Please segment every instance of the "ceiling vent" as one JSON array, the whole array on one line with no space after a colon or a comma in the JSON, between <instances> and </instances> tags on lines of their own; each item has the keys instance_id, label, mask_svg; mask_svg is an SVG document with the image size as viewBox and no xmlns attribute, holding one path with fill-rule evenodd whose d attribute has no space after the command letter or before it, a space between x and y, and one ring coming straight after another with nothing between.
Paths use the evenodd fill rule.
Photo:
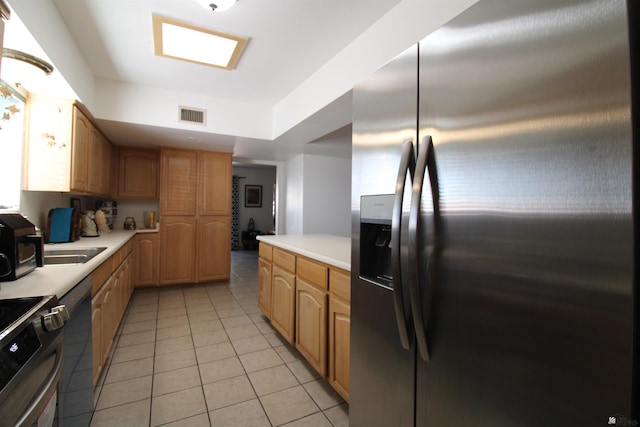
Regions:
<instances>
[{"instance_id":1,"label":"ceiling vent","mask_svg":"<svg viewBox=\"0 0 640 427\"><path fill-rule=\"evenodd\" d=\"M206 110L180 106L179 109L179 122L184 123L206 125Z\"/></svg>"}]
</instances>

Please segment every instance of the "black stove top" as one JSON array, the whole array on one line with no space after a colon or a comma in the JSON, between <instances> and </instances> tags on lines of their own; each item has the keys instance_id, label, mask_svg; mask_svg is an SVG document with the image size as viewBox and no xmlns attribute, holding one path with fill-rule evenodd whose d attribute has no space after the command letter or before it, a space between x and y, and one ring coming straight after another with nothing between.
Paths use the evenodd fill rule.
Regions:
<instances>
[{"instance_id":1,"label":"black stove top","mask_svg":"<svg viewBox=\"0 0 640 427\"><path fill-rule=\"evenodd\" d=\"M15 321L40 302L44 297L29 297L27 298L5 299L0 300L0 335Z\"/></svg>"}]
</instances>

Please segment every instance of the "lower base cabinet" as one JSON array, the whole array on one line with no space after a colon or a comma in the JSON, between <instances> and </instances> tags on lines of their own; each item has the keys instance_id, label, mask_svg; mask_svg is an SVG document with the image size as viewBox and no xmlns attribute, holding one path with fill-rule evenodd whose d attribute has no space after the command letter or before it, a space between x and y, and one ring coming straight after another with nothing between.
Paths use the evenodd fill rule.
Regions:
<instances>
[{"instance_id":1,"label":"lower base cabinet","mask_svg":"<svg viewBox=\"0 0 640 427\"><path fill-rule=\"evenodd\" d=\"M329 369L327 379L331 386L348 402L349 400L349 377L350 355L350 308L349 304L337 298L331 297L329 302Z\"/></svg>"},{"instance_id":2,"label":"lower base cabinet","mask_svg":"<svg viewBox=\"0 0 640 427\"><path fill-rule=\"evenodd\" d=\"M260 309L267 318L271 318L272 282L271 284L272 270L272 265L270 260L261 257L259 258L258 275L258 304Z\"/></svg>"},{"instance_id":3,"label":"lower base cabinet","mask_svg":"<svg viewBox=\"0 0 640 427\"><path fill-rule=\"evenodd\" d=\"M210 281L217 281L228 280L230 277L230 253L231 229L231 218L228 216L199 216L197 223L198 246L196 270L196 280L198 283Z\"/></svg>"},{"instance_id":4,"label":"lower base cabinet","mask_svg":"<svg viewBox=\"0 0 640 427\"><path fill-rule=\"evenodd\" d=\"M298 350L316 370L321 376L326 377L327 342L327 297L326 293L312 285L301 279L298 278L296 292L296 331L295 346Z\"/></svg>"},{"instance_id":5,"label":"lower base cabinet","mask_svg":"<svg viewBox=\"0 0 640 427\"><path fill-rule=\"evenodd\" d=\"M260 257L258 263L258 304L260 309L271 322L272 326L290 343L294 345L305 358L348 403L349 399L350 343L350 272L259 242Z\"/></svg>"},{"instance_id":6,"label":"lower base cabinet","mask_svg":"<svg viewBox=\"0 0 640 427\"><path fill-rule=\"evenodd\" d=\"M197 222L195 217L183 216L173 216L169 217L162 217L160 224L161 245L160 260L160 276L159 281L160 285L165 285L191 283L195 282Z\"/></svg>"},{"instance_id":7,"label":"lower base cabinet","mask_svg":"<svg viewBox=\"0 0 640 427\"><path fill-rule=\"evenodd\" d=\"M93 384L96 385L107 360L115 336L133 291L134 284L133 243L129 242L91 274L94 285L94 290L92 300L92 341L93 363ZM109 272L112 273L106 277Z\"/></svg>"},{"instance_id":8,"label":"lower base cabinet","mask_svg":"<svg viewBox=\"0 0 640 427\"><path fill-rule=\"evenodd\" d=\"M272 325L290 344L294 344L295 322L295 290L296 278L294 273L291 273L273 264L272 269L272 287L271 291L272 295L271 318Z\"/></svg>"},{"instance_id":9,"label":"lower base cabinet","mask_svg":"<svg viewBox=\"0 0 640 427\"><path fill-rule=\"evenodd\" d=\"M156 286L159 282L159 275L160 237L159 233L142 233L135 236L135 249L136 265L134 286Z\"/></svg>"}]
</instances>

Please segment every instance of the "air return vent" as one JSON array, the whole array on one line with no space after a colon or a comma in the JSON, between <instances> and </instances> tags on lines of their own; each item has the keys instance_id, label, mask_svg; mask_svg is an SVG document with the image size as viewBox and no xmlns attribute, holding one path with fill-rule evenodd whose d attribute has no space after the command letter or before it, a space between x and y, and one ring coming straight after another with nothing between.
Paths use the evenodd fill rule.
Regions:
<instances>
[{"instance_id":1,"label":"air return vent","mask_svg":"<svg viewBox=\"0 0 640 427\"><path fill-rule=\"evenodd\" d=\"M180 106L179 109L179 122L186 123L206 125L206 110Z\"/></svg>"}]
</instances>

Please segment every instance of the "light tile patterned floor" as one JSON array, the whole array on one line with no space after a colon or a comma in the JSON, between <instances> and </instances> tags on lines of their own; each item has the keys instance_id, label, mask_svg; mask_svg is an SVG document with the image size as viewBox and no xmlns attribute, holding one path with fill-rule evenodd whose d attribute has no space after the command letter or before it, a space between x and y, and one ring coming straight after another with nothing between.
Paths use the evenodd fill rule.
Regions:
<instances>
[{"instance_id":1,"label":"light tile patterned floor","mask_svg":"<svg viewBox=\"0 0 640 427\"><path fill-rule=\"evenodd\" d=\"M232 256L232 276L230 282L156 289L143 289L135 291L115 342L110 364L105 371L96 390L97 403L91 426L228 426L239 427L262 426L294 426L299 427L348 426L348 406L300 355L297 351L279 336L259 310L257 304L257 251L233 251Z\"/></svg>"}]
</instances>

